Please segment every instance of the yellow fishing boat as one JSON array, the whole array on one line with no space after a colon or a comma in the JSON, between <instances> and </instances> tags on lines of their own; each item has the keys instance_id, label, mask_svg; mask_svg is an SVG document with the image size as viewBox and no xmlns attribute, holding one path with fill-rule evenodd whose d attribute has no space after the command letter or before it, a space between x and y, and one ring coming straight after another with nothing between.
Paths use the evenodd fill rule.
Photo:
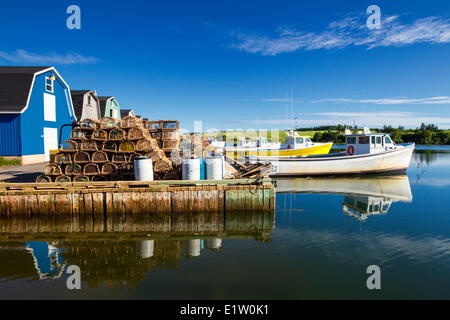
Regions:
<instances>
[{"instance_id":1,"label":"yellow fishing boat","mask_svg":"<svg viewBox=\"0 0 450 320\"><path fill-rule=\"evenodd\" d=\"M238 146L224 147L223 152L229 156L236 158L236 157L247 156L302 156L313 155L328 154L333 144L334 143L315 143L311 141L309 137L299 135L291 132L291 134L286 137L286 142L283 146L279 143L272 143L264 138L258 138L256 142L252 144L247 141Z\"/></svg>"}]
</instances>

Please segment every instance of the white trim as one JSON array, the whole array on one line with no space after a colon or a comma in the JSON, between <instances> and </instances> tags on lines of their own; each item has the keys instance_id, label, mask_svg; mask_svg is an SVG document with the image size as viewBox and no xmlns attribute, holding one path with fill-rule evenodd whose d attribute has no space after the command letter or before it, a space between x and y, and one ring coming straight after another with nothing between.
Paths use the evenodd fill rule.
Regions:
<instances>
[{"instance_id":1,"label":"white trim","mask_svg":"<svg viewBox=\"0 0 450 320\"><path fill-rule=\"evenodd\" d=\"M47 76L45 78L45 92L54 93L54 80L50 79L52 78ZM50 83L51 89L52 90L48 90L47 87L48 83L47 85L47 80L50 80L51 84Z\"/></svg>"}]
</instances>

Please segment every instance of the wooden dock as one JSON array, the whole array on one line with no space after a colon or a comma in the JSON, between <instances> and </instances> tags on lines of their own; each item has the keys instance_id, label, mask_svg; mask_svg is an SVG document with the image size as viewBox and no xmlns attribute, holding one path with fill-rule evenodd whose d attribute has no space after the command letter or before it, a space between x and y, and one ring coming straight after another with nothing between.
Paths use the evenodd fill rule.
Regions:
<instances>
[{"instance_id":1,"label":"wooden dock","mask_svg":"<svg viewBox=\"0 0 450 320\"><path fill-rule=\"evenodd\" d=\"M142 182L138 181L53 183L40 184L34 183L0 183L0 216L7 217L22 215L33 216L77 215L99 217L110 214L115 215L136 215L142 213L175 213L179 214L194 213L209 213L230 211L241 212L275 212L275 193L271 178L260 179L235 179L216 181L162 181Z\"/></svg>"}]
</instances>

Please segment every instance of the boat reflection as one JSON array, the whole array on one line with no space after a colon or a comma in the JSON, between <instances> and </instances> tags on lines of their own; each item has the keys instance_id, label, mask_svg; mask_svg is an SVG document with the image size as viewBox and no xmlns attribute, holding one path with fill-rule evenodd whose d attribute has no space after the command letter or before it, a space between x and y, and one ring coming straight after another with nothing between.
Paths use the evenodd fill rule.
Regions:
<instances>
[{"instance_id":1,"label":"boat reflection","mask_svg":"<svg viewBox=\"0 0 450 320\"><path fill-rule=\"evenodd\" d=\"M276 182L276 193L313 193L340 194L344 194L343 212L348 215L361 221L365 220L371 215L386 214L393 202L412 202L412 195L408 175L394 175L378 176L350 177L333 177L290 179L278 179Z\"/></svg>"},{"instance_id":2,"label":"boat reflection","mask_svg":"<svg viewBox=\"0 0 450 320\"><path fill-rule=\"evenodd\" d=\"M178 269L181 257L192 258L199 258L204 250L220 253L223 243L230 239L253 239L264 242L268 242L275 225L275 213L245 213L224 212L213 214L171 214L167 215L143 214L139 217L133 217L134 223L124 221L108 216L80 227L80 221L70 217L55 219L40 219L25 216L9 218L1 217L0 222L0 282L22 279L35 280L67 277L66 268L72 264L80 267L82 281L92 288L102 286L114 290L122 286L129 290L137 288L150 271L162 269ZM107 228L103 224L110 226L114 231L97 231Z\"/></svg>"}]
</instances>

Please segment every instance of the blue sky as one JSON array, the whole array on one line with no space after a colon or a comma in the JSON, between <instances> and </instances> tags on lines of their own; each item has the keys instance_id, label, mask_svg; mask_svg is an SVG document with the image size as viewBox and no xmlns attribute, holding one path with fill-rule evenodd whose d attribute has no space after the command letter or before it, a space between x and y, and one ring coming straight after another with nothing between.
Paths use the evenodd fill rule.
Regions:
<instances>
[{"instance_id":1,"label":"blue sky","mask_svg":"<svg viewBox=\"0 0 450 320\"><path fill-rule=\"evenodd\" d=\"M291 119L290 96L292 89L294 96L294 120L288 121L288 126L312 126L337 123L376 126L387 124L417 127L422 121L435 123L444 128L450 128L450 3L446 1L306 1L125 1L19 1L3 3L0 12L0 65L54 65L73 89L96 89L99 95L114 95L123 108L131 108L149 119L179 119L183 128L192 129L195 120L203 120L203 129L286 128L285 111L287 102ZM81 30L70 30L66 27L67 7L76 3L81 9ZM381 8L381 30L370 30L366 27L367 7L374 4Z\"/></svg>"}]
</instances>

